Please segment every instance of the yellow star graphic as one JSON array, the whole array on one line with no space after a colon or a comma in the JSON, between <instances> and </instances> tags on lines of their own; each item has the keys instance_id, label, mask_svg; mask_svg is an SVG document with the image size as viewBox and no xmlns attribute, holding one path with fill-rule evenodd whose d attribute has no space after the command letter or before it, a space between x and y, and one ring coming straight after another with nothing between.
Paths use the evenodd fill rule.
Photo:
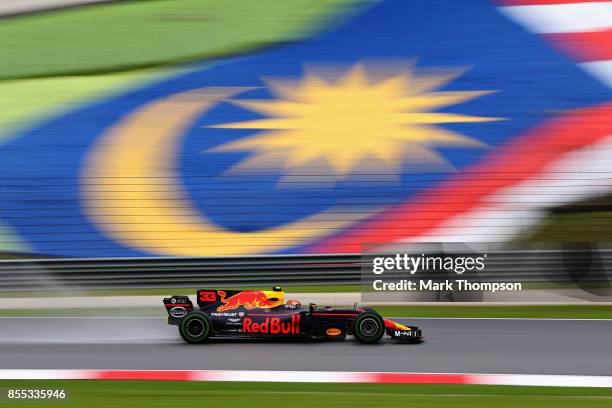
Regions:
<instances>
[{"instance_id":1,"label":"yellow star graphic","mask_svg":"<svg viewBox=\"0 0 612 408\"><path fill-rule=\"evenodd\" d=\"M232 171L253 171L274 168L283 169L286 175L283 181L299 176L312 176L324 166L328 167L327 175L337 180L364 168L375 168L382 170L381 174L397 174L401 165L408 163L418 165L447 164L446 160L435 150L435 146L486 147L482 142L436 125L449 123L484 122L502 120L502 118L435 112L438 108L464 102L492 92L488 91L434 91L458 76L458 73L421 74L407 70L377 81L370 78L363 64L357 64L334 80L317 75L307 75L299 81L275 80L267 81L271 92L278 99L266 100L232 100L231 103L266 116L262 119L214 125L213 128L236 129L261 129L257 134L218 146L210 151L253 151L253 155L233 167Z\"/></svg>"}]
</instances>

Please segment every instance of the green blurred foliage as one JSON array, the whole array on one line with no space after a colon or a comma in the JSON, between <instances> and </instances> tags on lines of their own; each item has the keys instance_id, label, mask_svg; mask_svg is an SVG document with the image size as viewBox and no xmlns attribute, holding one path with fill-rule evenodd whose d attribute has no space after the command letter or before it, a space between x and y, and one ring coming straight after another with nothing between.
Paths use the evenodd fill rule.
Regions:
<instances>
[{"instance_id":1,"label":"green blurred foliage","mask_svg":"<svg viewBox=\"0 0 612 408\"><path fill-rule=\"evenodd\" d=\"M310 34L343 15L353 5L362 2L357 0L140 0L90 6L3 19L0 25L0 79L48 76L79 73L96 73L154 66L158 65L226 55L242 52L274 43L293 40Z\"/></svg>"}]
</instances>

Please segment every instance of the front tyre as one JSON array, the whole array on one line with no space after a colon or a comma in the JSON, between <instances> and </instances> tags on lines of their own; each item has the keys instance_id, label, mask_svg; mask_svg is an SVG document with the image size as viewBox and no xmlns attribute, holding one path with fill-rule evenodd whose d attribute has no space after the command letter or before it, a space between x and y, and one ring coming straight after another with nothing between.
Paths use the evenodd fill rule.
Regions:
<instances>
[{"instance_id":1,"label":"front tyre","mask_svg":"<svg viewBox=\"0 0 612 408\"><path fill-rule=\"evenodd\" d=\"M212 322L209 316L199 312L193 312L186 315L182 320L179 326L179 332L184 341L192 344L205 342L209 338L212 333Z\"/></svg>"},{"instance_id":2,"label":"front tyre","mask_svg":"<svg viewBox=\"0 0 612 408\"><path fill-rule=\"evenodd\" d=\"M367 344L378 343L385 333L385 328L383 319L378 314L371 312L366 312L361 314L355 319L353 327L353 333L355 337L359 342Z\"/></svg>"}]
</instances>

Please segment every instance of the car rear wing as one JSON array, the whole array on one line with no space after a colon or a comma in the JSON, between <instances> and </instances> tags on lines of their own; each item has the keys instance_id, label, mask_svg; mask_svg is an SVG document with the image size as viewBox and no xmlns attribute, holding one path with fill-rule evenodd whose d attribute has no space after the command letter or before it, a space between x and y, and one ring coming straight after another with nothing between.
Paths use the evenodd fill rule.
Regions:
<instances>
[{"instance_id":1,"label":"car rear wing","mask_svg":"<svg viewBox=\"0 0 612 408\"><path fill-rule=\"evenodd\" d=\"M174 295L170 297L163 299L165 307L168 313L172 317L179 318L184 316L195 309L194 308L192 303L188 296L182 295Z\"/></svg>"}]
</instances>

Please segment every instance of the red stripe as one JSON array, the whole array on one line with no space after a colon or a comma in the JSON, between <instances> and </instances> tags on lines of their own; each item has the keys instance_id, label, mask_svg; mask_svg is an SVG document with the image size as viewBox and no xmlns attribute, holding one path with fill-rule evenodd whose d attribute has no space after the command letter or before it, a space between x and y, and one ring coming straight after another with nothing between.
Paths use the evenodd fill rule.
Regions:
<instances>
[{"instance_id":1,"label":"red stripe","mask_svg":"<svg viewBox=\"0 0 612 408\"><path fill-rule=\"evenodd\" d=\"M606 30L586 32L545 34L545 36L550 39L559 48L574 58L581 61L595 61L612 59L612 28Z\"/></svg>"},{"instance_id":2,"label":"red stripe","mask_svg":"<svg viewBox=\"0 0 612 408\"><path fill-rule=\"evenodd\" d=\"M372 379L367 382L374 383L384 383L407 384L468 384L468 379L466 375L460 374L429 374L407 373L372 373Z\"/></svg>"},{"instance_id":3,"label":"red stripe","mask_svg":"<svg viewBox=\"0 0 612 408\"><path fill-rule=\"evenodd\" d=\"M340 234L320 241L311 247L305 248L305 252L360 252L364 243L386 243L396 241L403 238L423 235L448 219L472 209L482 203L484 198L502 188L510 186L531 178L546 166L568 152L595 142L612 134L612 102L594 107L576 110L561 116L531 130L526 134L516 138L487 157L480 163L464 171L452 179L433 187L411 201L398 204L369 220ZM454 198L449 200L440 199L441 196Z\"/></svg>"},{"instance_id":4,"label":"red stripe","mask_svg":"<svg viewBox=\"0 0 612 408\"><path fill-rule=\"evenodd\" d=\"M506 6L541 5L557 5L568 4L581 3L604 2L608 2L611 0L497 0L497 3L502 6Z\"/></svg>"},{"instance_id":5,"label":"red stripe","mask_svg":"<svg viewBox=\"0 0 612 408\"><path fill-rule=\"evenodd\" d=\"M517 385L548 386L555 384L559 385L558 380L565 384L570 377L563 375L548 375L502 374L434 373L412 373L376 372L369 373L359 372L315 372L303 371L298 375L301 382L318 382L322 380L321 373L331 383L345 382L360 383L447 384ZM258 381L275 382L282 382L277 371L260 371L255 374L251 371L229 370L210 371L206 370L176 371L116 370L103 371L91 370L22 370L0 369L0 377L4 379L21 379L28 378L33 380L48 378L73 380L77 379L90 380L156 380L179 381L242 381L256 374ZM581 375L571 377L575 386L582 387L612 387L612 376L597 376ZM287 374L295 379L294 373Z\"/></svg>"},{"instance_id":6,"label":"red stripe","mask_svg":"<svg viewBox=\"0 0 612 408\"><path fill-rule=\"evenodd\" d=\"M330 313L320 312L316 312L312 314L318 316L356 316L359 314L349 313Z\"/></svg>"},{"instance_id":7,"label":"red stripe","mask_svg":"<svg viewBox=\"0 0 612 408\"><path fill-rule=\"evenodd\" d=\"M176 381L187 381L191 379L191 372L187 371L140 371L121 370L117 371L103 371L99 372L96 379L103 380L153 380Z\"/></svg>"}]
</instances>

